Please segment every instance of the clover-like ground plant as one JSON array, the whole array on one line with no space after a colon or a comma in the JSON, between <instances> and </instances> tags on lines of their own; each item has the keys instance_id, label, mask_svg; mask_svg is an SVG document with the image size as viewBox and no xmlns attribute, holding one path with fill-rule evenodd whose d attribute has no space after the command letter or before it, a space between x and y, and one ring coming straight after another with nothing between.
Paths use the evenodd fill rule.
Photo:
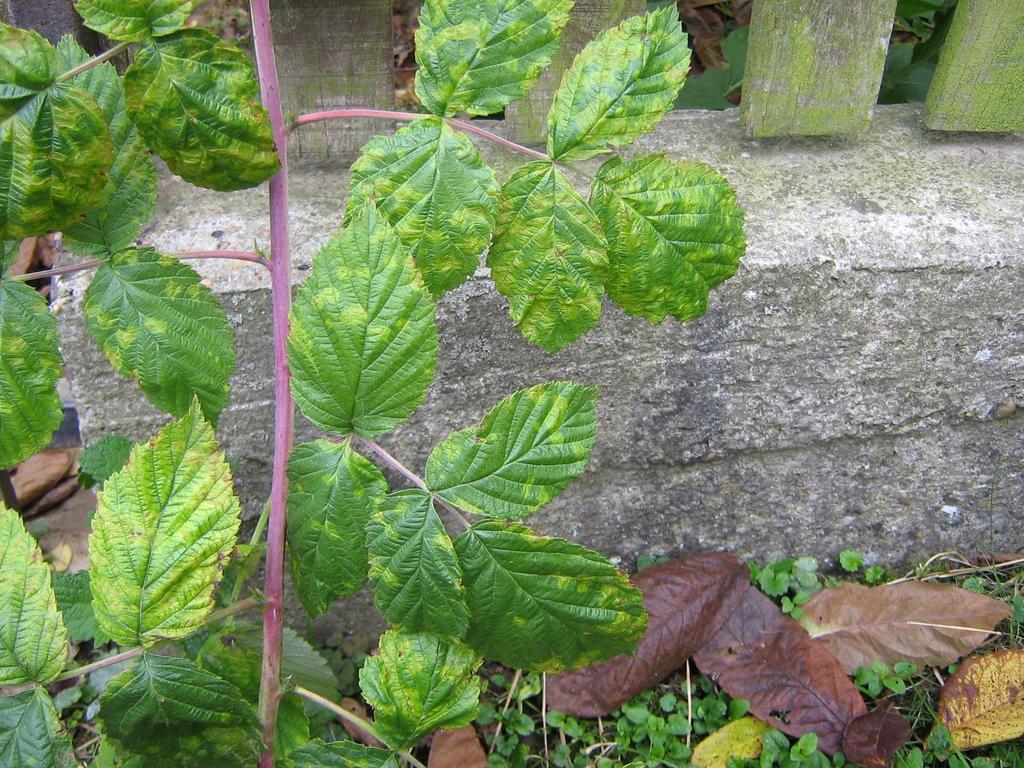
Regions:
<instances>
[{"instance_id":1,"label":"clover-like ground plant","mask_svg":"<svg viewBox=\"0 0 1024 768\"><path fill-rule=\"evenodd\" d=\"M56 581L16 512L0 507L0 766L69 766L77 760L46 686L120 663L99 699L102 765L143 766L397 766L427 733L470 723L477 710L482 659L530 670L559 671L631 651L646 629L642 595L606 557L571 542L536 534L523 524L585 470L595 439L595 389L561 380L510 393L477 424L455 431L437 445L418 475L375 442L410 416L433 381L437 356L436 301L471 276L483 253L515 324L527 339L555 353L597 324L605 292L626 312L652 321L687 320L705 313L709 290L734 273L745 246L741 213L728 182L705 165L661 156L609 157L593 174L588 200L566 174L591 174L586 162L647 134L671 107L688 69L689 51L674 8L630 18L588 44L565 74L551 106L544 150L519 146L464 118L498 113L529 90L549 63L570 13L570 0L426 0L416 38L421 115L354 108L302 115L285 124L279 95L268 0L251 2L256 70L244 51L187 22L197 0L77 0L83 22L116 44L92 59L69 37L54 47L36 32L0 25L0 466L11 467L46 445L62 417L55 384L63 369L55 320L26 279L95 268L83 301L87 327L117 372L135 379L150 403L173 418L157 435L134 446L126 465L103 482L92 524L88 571ZM229 467L214 435L235 361L230 323L190 259L243 259L270 270L275 360L275 437L271 493L249 544L236 542L242 514ZM353 167L343 223L320 250L293 303L288 246L286 145L289 132L316 120L386 117L408 125L370 141ZM388 748L318 740L314 703L350 720L322 658L281 621L286 559L299 600L312 616L368 584L389 627L358 679L375 721L361 723ZM188 183L225 191L269 183L270 252L163 253L135 244L155 205L157 173L151 153ZM81 260L30 276L10 274L19 239L55 231ZM480 156L470 134L530 158L501 183ZM119 645L119 651L84 666L69 666L69 642ZM292 448L294 404L326 437ZM263 557L265 586L249 598L242 591ZM121 75L109 61L125 50L132 61ZM262 625L243 620L243 611L262 606Z\"/></svg>"}]
</instances>

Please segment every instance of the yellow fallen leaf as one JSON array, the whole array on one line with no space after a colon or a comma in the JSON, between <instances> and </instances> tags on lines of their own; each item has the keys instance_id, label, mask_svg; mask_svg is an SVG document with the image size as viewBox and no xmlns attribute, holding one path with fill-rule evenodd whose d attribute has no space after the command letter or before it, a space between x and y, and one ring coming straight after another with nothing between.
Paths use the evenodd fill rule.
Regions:
<instances>
[{"instance_id":1,"label":"yellow fallen leaf","mask_svg":"<svg viewBox=\"0 0 1024 768\"><path fill-rule=\"evenodd\" d=\"M54 547L49 553L53 569L58 572L64 572L69 568L74 555L72 548L66 542L62 542Z\"/></svg>"},{"instance_id":2,"label":"yellow fallen leaf","mask_svg":"<svg viewBox=\"0 0 1024 768\"><path fill-rule=\"evenodd\" d=\"M964 750L1013 739L1024 735L1024 650L1006 650L969 659L946 682L941 693L938 710L939 718L949 731L952 740L957 747Z\"/></svg>"},{"instance_id":3,"label":"yellow fallen leaf","mask_svg":"<svg viewBox=\"0 0 1024 768\"><path fill-rule=\"evenodd\" d=\"M711 734L697 745L691 757L691 763L700 768L725 768L729 759L734 757L748 759L758 757L761 753L763 745L763 735L770 729L768 725L752 716L747 716L731 722Z\"/></svg>"}]
</instances>

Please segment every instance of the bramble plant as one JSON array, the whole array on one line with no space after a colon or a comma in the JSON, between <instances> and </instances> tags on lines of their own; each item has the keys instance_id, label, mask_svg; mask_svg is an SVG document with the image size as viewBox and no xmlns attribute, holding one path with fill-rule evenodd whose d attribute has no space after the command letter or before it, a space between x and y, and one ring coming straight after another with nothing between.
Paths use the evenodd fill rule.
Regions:
<instances>
[{"instance_id":1,"label":"bramble plant","mask_svg":"<svg viewBox=\"0 0 1024 768\"><path fill-rule=\"evenodd\" d=\"M435 300L470 277L483 254L523 336L554 353L596 325L605 292L627 312L655 322L696 318L707 309L708 291L734 273L745 246L742 213L726 180L703 164L656 155L609 159L595 172L588 202L566 176L567 165L603 154L643 136L671 108L688 69L689 51L674 8L634 17L601 34L577 56L553 98L545 152L520 146L454 116L495 114L526 93L549 63L570 13L570 0L428 0L419 19L416 89L427 115L355 109L301 115L287 125L281 111L267 0L251 3L258 77L244 52L203 30L185 27L196 0L78 0L83 23L118 43L92 59L70 38L53 47L36 32L0 25L0 237L0 467L10 467L45 446L62 417L55 386L62 366L55 319L25 279L96 268L84 300L87 327L117 371L136 380L151 404L175 418L154 437L133 447L125 467L109 476L100 459L82 473L101 487L89 542L90 570L51 585L50 572L16 512L0 508L0 686L0 749L8 765L64 766L75 759L46 686L121 662L128 665L109 681L98 703L107 765L273 765L396 765L425 734L467 724L477 715L482 658L531 671L560 671L632 651L648 621L639 590L605 557L568 541L537 535L522 524L585 470L595 439L595 389L560 380L520 390L498 403L479 424L453 433L434 449L420 478L375 442L415 411L434 378L438 341ZM187 261L229 257L265 266L271 275L275 356L275 441L271 494L248 545L236 542L242 514L228 466L213 434L235 363L230 324L212 292ZM411 121L395 134L370 140L354 165L343 227L323 246L292 304L288 249L286 140L289 131L318 120L369 116ZM155 206L157 176L150 151L186 181L220 191L270 183L270 254L220 251L168 255L134 245ZM378 608L391 626L359 674L375 722L364 722L332 702L332 684L308 680L315 652L282 626L285 542L296 591L311 616L370 582ZM19 238L61 229L67 249L92 259L27 276L7 274ZM306 703L318 703L379 737L389 749L311 739ZM531 157L500 186L466 132ZM67 668L68 639L117 642L122 651L84 666ZM293 447L293 399L306 418L333 437ZM266 584L261 596L238 599L259 561L264 530ZM262 629L235 616L258 604L264 608ZM128 49L133 61L121 76L107 60ZM403 477L411 487L393 491L378 464ZM126 446L111 442L103 451L121 458Z\"/></svg>"}]
</instances>

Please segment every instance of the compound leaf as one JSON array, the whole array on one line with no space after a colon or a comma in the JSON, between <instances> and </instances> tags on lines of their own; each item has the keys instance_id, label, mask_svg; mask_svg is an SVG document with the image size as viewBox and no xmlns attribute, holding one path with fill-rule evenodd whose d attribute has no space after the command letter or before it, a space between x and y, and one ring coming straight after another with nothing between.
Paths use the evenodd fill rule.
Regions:
<instances>
[{"instance_id":1,"label":"compound leaf","mask_svg":"<svg viewBox=\"0 0 1024 768\"><path fill-rule=\"evenodd\" d=\"M53 588L56 599L56 604L62 615L69 639L76 643L91 641L97 646L107 643L110 639L99 627L92 605L92 595L88 570L75 573L57 572L53 574Z\"/></svg>"},{"instance_id":2,"label":"compound leaf","mask_svg":"<svg viewBox=\"0 0 1024 768\"><path fill-rule=\"evenodd\" d=\"M129 458L133 443L126 437L116 434L108 434L86 447L78 456L79 472L79 483L85 487L91 487L103 484L110 476L123 467Z\"/></svg>"},{"instance_id":3,"label":"compound leaf","mask_svg":"<svg viewBox=\"0 0 1024 768\"><path fill-rule=\"evenodd\" d=\"M185 26L194 8L199 4L199 0L77 0L76 9L86 26L113 40L133 42L141 41L148 37L162 36L176 31Z\"/></svg>"},{"instance_id":4,"label":"compound leaf","mask_svg":"<svg viewBox=\"0 0 1024 768\"><path fill-rule=\"evenodd\" d=\"M501 190L495 235L488 258L496 288L508 299L511 316L524 336L551 352L556 352L592 328L599 318L608 264L607 247L599 221L589 206L565 177L552 163L540 161L526 164L513 173Z\"/></svg>"},{"instance_id":5,"label":"compound leaf","mask_svg":"<svg viewBox=\"0 0 1024 768\"><path fill-rule=\"evenodd\" d=\"M359 675L360 687L364 697L374 711L374 722L381 736L393 749L404 749L413 746L422 736L442 728L448 729L460 727L469 723L477 716L481 685L475 674L482 660L473 651L456 641L446 641L429 634L409 634L390 630L380 637L378 655L368 658Z\"/></svg>"},{"instance_id":6,"label":"compound leaf","mask_svg":"<svg viewBox=\"0 0 1024 768\"><path fill-rule=\"evenodd\" d=\"M166 162L169 168L188 182L215 190L228 191L256 186L278 171L279 160L266 110L259 101L258 83L251 61L240 49L201 29L187 29L143 42L123 79L129 114L147 145Z\"/></svg>"},{"instance_id":7,"label":"compound leaf","mask_svg":"<svg viewBox=\"0 0 1024 768\"><path fill-rule=\"evenodd\" d=\"M240 504L233 493L231 472L216 444L213 430L195 403L182 419L169 423L157 436L134 448L128 465L109 479L98 495L98 504L89 541L93 603L100 628L121 645L146 646L163 639L187 637L201 627L213 606L213 591L231 552L240 522Z\"/></svg>"},{"instance_id":8,"label":"compound leaf","mask_svg":"<svg viewBox=\"0 0 1024 768\"><path fill-rule=\"evenodd\" d=\"M227 401L229 378L235 363L231 326L216 298L193 268L182 262L148 249L130 249L118 253L99 269L85 292L84 305L87 327L115 368L124 375L136 378L147 397L156 407L175 416L181 416L189 410L193 397L197 397L208 419L215 421Z\"/></svg>"},{"instance_id":9,"label":"compound leaf","mask_svg":"<svg viewBox=\"0 0 1024 768\"><path fill-rule=\"evenodd\" d=\"M19 514L0 504L0 585L0 686L32 682L47 683L61 673L67 657L67 633L51 587L50 568L44 561L35 539L27 532Z\"/></svg>"},{"instance_id":10,"label":"compound leaf","mask_svg":"<svg viewBox=\"0 0 1024 768\"><path fill-rule=\"evenodd\" d=\"M478 523L454 541L462 568L470 611L470 625L465 641L486 657L513 667L555 672L631 652L644 633L647 619L641 593L606 557L563 539L538 536L524 526L492 521Z\"/></svg>"},{"instance_id":11,"label":"compound leaf","mask_svg":"<svg viewBox=\"0 0 1024 768\"><path fill-rule=\"evenodd\" d=\"M592 185L591 204L601 221L609 244L610 270L605 284L610 298L628 313L658 324L668 316L685 321L706 313L709 290L734 274L745 249L744 218L731 186L719 173L696 161L674 163L663 155L649 155L626 162L615 156L601 167Z\"/></svg>"},{"instance_id":12,"label":"compound leaf","mask_svg":"<svg viewBox=\"0 0 1024 768\"><path fill-rule=\"evenodd\" d=\"M45 688L36 685L32 690L8 697L0 697L0 764L6 768L73 768L78 765L74 755L69 735L63 728L53 703Z\"/></svg>"},{"instance_id":13,"label":"compound leaf","mask_svg":"<svg viewBox=\"0 0 1024 768\"><path fill-rule=\"evenodd\" d=\"M582 50L562 79L548 115L548 154L553 160L566 161L583 159L632 142L650 131L672 107L689 69L690 50L675 5L654 12L629 18L617 26L602 33Z\"/></svg>"},{"instance_id":14,"label":"compound leaf","mask_svg":"<svg viewBox=\"0 0 1024 768\"><path fill-rule=\"evenodd\" d=\"M400 768L395 755L389 751L362 745L352 741L344 740L328 743L315 741L294 751L290 756L294 768Z\"/></svg>"},{"instance_id":15,"label":"compound leaf","mask_svg":"<svg viewBox=\"0 0 1024 768\"><path fill-rule=\"evenodd\" d=\"M421 490L408 490L387 496L373 516L367 530L367 541L370 559L370 575L377 607L389 622L409 632L430 631L443 636L460 637L468 628L468 614L465 603L458 562L450 539L434 508L432 498Z\"/></svg>"},{"instance_id":16,"label":"compound leaf","mask_svg":"<svg viewBox=\"0 0 1024 768\"><path fill-rule=\"evenodd\" d=\"M0 280L0 469L13 466L46 447L53 433L60 425L63 415L62 403L55 386L61 375L63 362L60 354L56 320L49 311L45 299L35 290L23 282Z\"/></svg>"},{"instance_id":17,"label":"compound leaf","mask_svg":"<svg viewBox=\"0 0 1024 768\"><path fill-rule=\"evenodd\" d=\"M494 223L498 187L491 169L485 164L471 141L437 118L425 118L414 121L391 136L378 136L369 142L352 168L351 193L347 209L348 219L358 218L358 213L368 200L374 200L385 219L393 226L402 242L412 250L415 263L427 286L436 297L456 287L472 274L489 242Z\"/></svg>"},{"instance_id":18,"label":"compound leaf","mask_svg":"<svg viewBox=\"0 0 1024 768\"><path fill-rule=\"evenodd\" d=\"M325 612L337 597L355 594L366 581L368 564L365 537L366 525L374 509L388 491L387 482L378 468L347 445L318 440L296 446L289 460L288 471L290 482L287 509L287 537L291 570L296 590L307 612L312 616Z\"/></svg>"},{"instance_id":19,"label":"compound leaf","mask_svg":"<svg viewBox=\"0 0 1024 768\"><path fill-rule=\"evenodd\" d=\"M596 437L595 403L597 390L567 382L552 382L522 390L503 400L488 413L479 427L462 430L451 435L434 448L426 464L426 481L429 488L448 502L475 514L507 519L521 519L545 506L585 469Z\"/></svg>"},{"instance_id":20,"label":"compound leaf","mask_svg":"<svg viewBox=\"0 0 1024 768\"><path fill-rule=\"evenodd\" d=\"M143 225L152 215L155 207L157 176L153 162L138 136L137 129L128 117L123 85L113 66L107 62L86 70L69 81L92 96L98 104L109 127L114 147L113 163L110 167L102 200L79 221L63 230L64 247L73 252L107 256L132 245L141 233ZM57 48L58 70L65 72L87 60L90 56L71 36L63 37Z\"/></svg>"},{"instance_id":21,"label":"compound leaf","mask_svg":"<svg viewBox=\"0 0 1024 768\"><path fill-rule=\"evenodd\" d=\"M329 240L316 256L311 273L295 295L288 346L293 395L304 416L329 432L374 437L387 432L403 421L422 401L435 372L437 357L437 334L434 302L419 280L409 252L372 206L364 206L362 214Z\"/></svg>"},{"instance_id":22,"label":"compound leaf","mask_svg":"<svg viewBox=\"0 0 1024 768\"><path fill-rule=\"evenodd\" d=\"M69 83L56 83L57 59L53 47L37 33L0 24L0 238L21 238L63 228L73 223L103 199L107 172L113 159L113 147L110 132L100 108L88 93Z\"/></svg>"},{"instance_id":23,"label":"compound leaf","mask_svg":"<svg viewBox=\"0 0 1024 768\"><path fill-rule=\"evenodd\" d=\"M188 755L190 765L233 765L248 758L250 766L260 751L259 728L254 709L236 687L218 675L202 668L188 658L159 656L144 652L137 662L111 679L99 700L104 733L133 753L143 756L161 766L176 759L179 766L183 755Z\"/></svg>"},{"instance_id":24,"label":"compound leaf","mask_svg":"<svg viewBox=\"0 0 1024 768\"><path fill-rule=\"evenodd\" d=\"M427 0L421 10L416 38L417 70L415 88L421 103L431 112L438 115L454 115L460 111L482 116L499 112L512 101L521 97L534 85L558 48L561 33L569 18L572 0L487 0L483 2L468 0Z\"/></svg>"}]
</instances>

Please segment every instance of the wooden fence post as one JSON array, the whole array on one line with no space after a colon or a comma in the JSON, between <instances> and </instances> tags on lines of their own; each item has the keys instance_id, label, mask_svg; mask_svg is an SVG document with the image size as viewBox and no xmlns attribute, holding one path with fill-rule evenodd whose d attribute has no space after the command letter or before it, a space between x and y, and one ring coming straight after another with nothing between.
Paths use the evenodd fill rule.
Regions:
<instances>
[{"instance_id":1,"label":"wooden fence post","mask_svg":"<svg viewBox=\"0 0 1024 768\"><path fill-rule=\"evenodd\" d=\"M510 105L506 112L506 124L509 137L521 143L534 144L542 142L546 137L546 118L551 101L565 71L582 48L602 31L617 24L625 18L644 12L645 0L577 0L573 8L569 22L563 31L561 45L552 62L539 81L524 98Z\"/></svg>"},{"instance_id":2,"label":"wooden fence post","mask_svg":"<svg viewBox=\"0 0 1024 768\"><path fill-rule=\"evenodd\" d=\"M928 128L953 131L1024 131L1024 0L959 0L926 100L925 122Z\"/></svg>"},{"instance_id":3,"label":"wooden fence post","mask_svg":"<svg viewBox=\"0 0 1024 768\"><path fill-rule=\"evenodd\" d=\"M876 102L895 13L896 0L754 0L740 114L748 136L854 134L869 128L873 106Z\"/></svg>"},{"instance_id":4,"label":"wooden fence post","mask_svg":"<svg viewBox=\"0 0 1024 768\"><path fill-rule=\"evenodd\" d=\"M272 16L285 115L286 119L312 111L356 106L392 109L394 105L392 19L391 0L284 0L273 3ZM371 135L387 129L389 122L361 120L316 122L298 129L291 135L290 150L294 156L351 161Z\"/></svg>"},{"instance_id":5,"label":"wooden fence post","mask_svg":"<svg viewBox=\"0 0 1024 768\"><path fill-rule=\"evenodd\" d=\"M27 29L33 29L45 37L52 43L56 44L62 36L69 34L75 36L79 43L90 52L97 52L99 48L99 38L97 34L83 25L73 6L72 0L0 0L0 20L11 25Z\"/></svg>"}]
</instances>

